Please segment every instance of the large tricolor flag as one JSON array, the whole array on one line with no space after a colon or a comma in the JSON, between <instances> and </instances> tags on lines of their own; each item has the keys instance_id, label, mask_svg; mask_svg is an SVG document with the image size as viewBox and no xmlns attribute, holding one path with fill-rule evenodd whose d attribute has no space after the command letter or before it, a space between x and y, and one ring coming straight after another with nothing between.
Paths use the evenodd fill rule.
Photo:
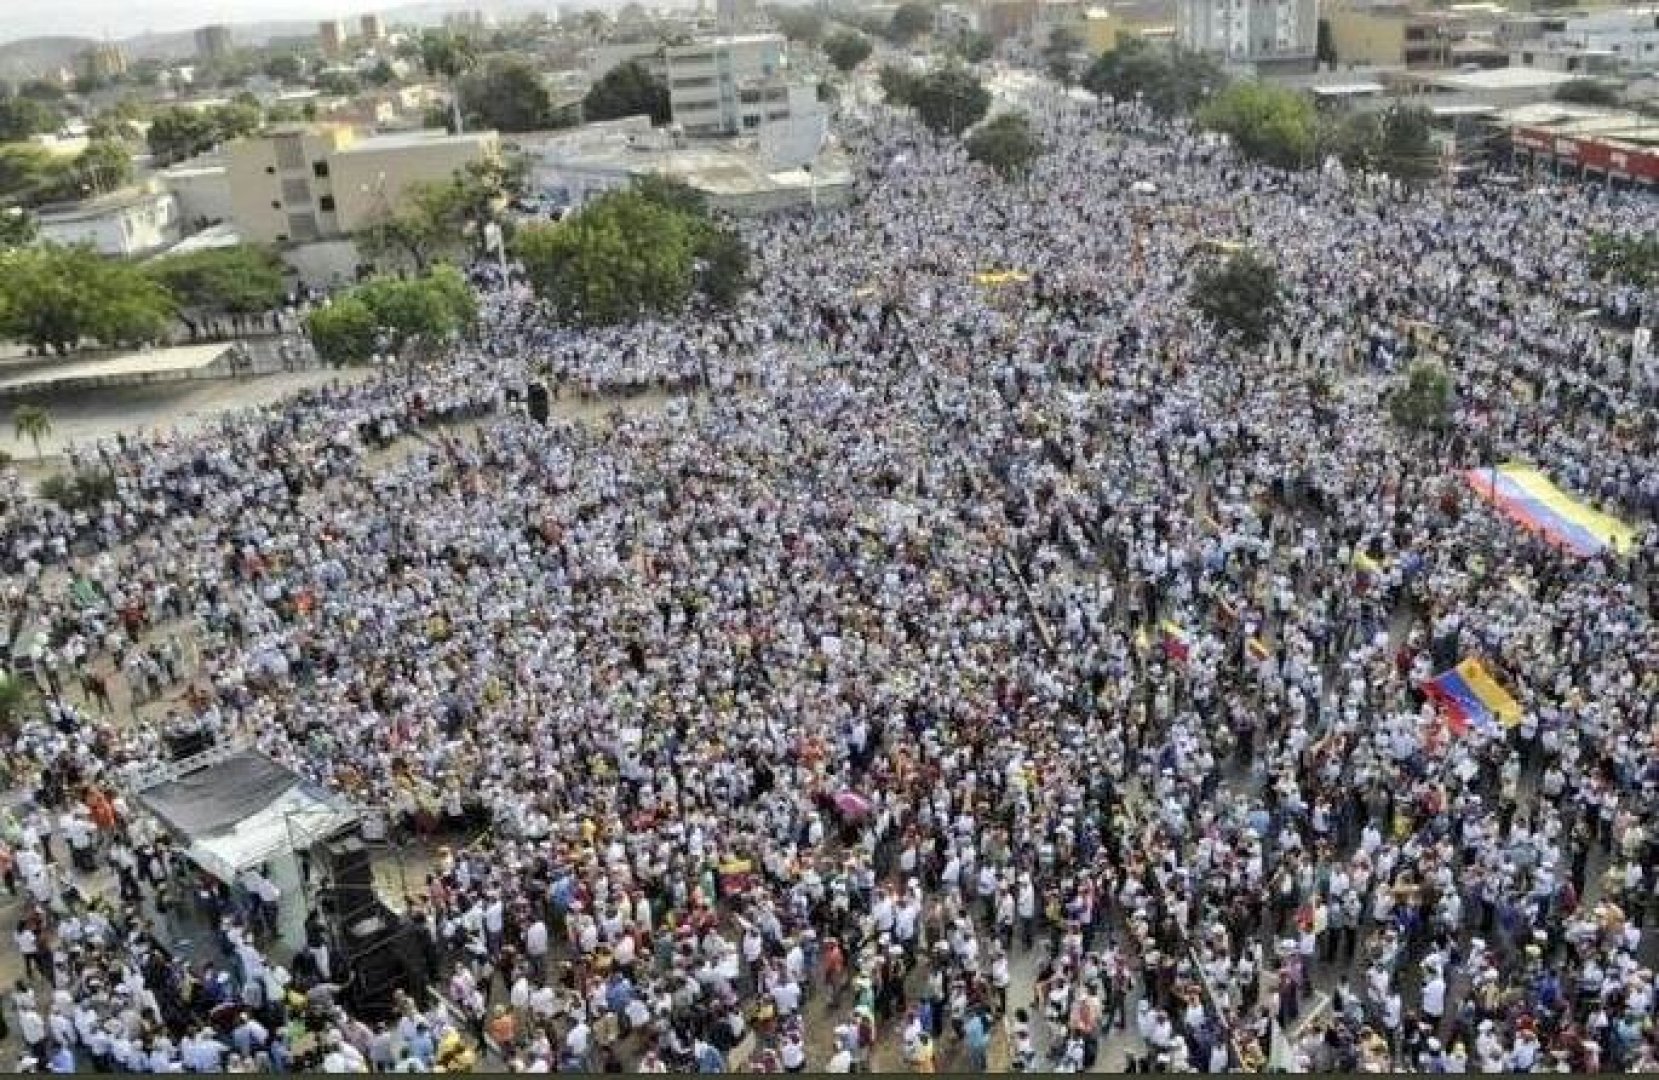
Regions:
<instances>
[{"instance_id":1,"label":"large tricolor flag","mask_svg":"<svg viewBox=\"0 0 1659 1080\"><path fill-rule=\"evenodd\" d=\"M1187 661L1190 655L1190 640L1185 630L1177 623L1171 620L1165 620L1161 623L1162 643L1166 656L1176 661L1183 662Z\"/></svg>"},{"instance_id":2,"label":"large tricolor flag","mask_svg":"<svg viewBox=\"0 0 1659 1080\"><path fill-rule=\"evenodd\" d=\"M1473 469L1464 476L1473 491L1523 527L1544 536L1550 543L1583 557L1594 556L1609 548L1617 552L1628 551L1635 543L1634 531L1621 520L1596 510L1562 491L1541 472L1525 465L1510 463L1495 469Z\"/></svg>"},{"instance_id":3,"label":"large tricolor flag","mask_svg":"<svg viewBox=\"0 0 1659 1080\"><path fill-rule=\"evenodd\" d=\"M1520 723L1522 707L1506 690L1495 681L1478 659L1469 658L1447 671L1432 677L1423 684L1423 690L1437 705L1447 720L1448 727L1457 735L1463 735L1472 727L1494 734Z\"/></svg>"}]
</instances>

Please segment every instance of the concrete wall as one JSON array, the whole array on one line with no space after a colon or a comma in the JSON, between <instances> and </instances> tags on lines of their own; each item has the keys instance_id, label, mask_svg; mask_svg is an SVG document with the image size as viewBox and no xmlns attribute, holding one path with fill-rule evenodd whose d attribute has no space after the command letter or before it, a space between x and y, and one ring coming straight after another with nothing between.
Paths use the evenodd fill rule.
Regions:
<instances>
[{"instance_id":1,"label":"concrete wall","mask_svg":"<svg viewBox=\"0 0 1659 1080\"><path fill-rule=\"evenodd\" d=\"M329 288L348 285L354 281L360 258L355 244L350 239L337 239L287 247L282 252L282 260L297 273L302 284L321 288Z\"/></svg>"},{"instance_id":2,"label":"concrete wall","mask_svg":"<svg viewBox=\"0 0 1659 1080\"><path fill-rule=\"evenodd\" d=\"M88 245L101 255L121 257L142 255L163 249L178 241L181 234L178 202L171 194L157 194L134 202L112 205L102 209L76 208L57 213L42 211L37 218L41 240L66 246Z\"/></svg>"},{"instance_id":3,"label":"concrete wall","mask_svg":"<svg viewBox=\"0 0 1659 1080\"><path fill-rule=\"evenodd\" d=\"M465 166L493 155L498 151L498 141L492 132L476 140L435 140L429 145L394 144L384 148L366 147L336 153L330 160L339 231L353 232L383 213L388 205L395 205L409 185L418 181L448 181Z\"/></svg>"}]
</instances>

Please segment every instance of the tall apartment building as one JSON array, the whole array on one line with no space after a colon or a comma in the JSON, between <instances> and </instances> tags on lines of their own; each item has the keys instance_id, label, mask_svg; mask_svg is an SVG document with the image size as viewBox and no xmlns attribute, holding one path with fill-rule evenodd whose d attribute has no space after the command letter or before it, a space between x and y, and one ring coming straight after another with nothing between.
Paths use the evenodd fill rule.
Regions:
<instances>
[{"instance_id":1,"label":"tall apartment building","mask_svg":"<svg viewBox=\"0 0 1659 1080\"><path fill-rule=\"evenodd\" d=\"M1565 16L1558 31L1544 34L1546 42L1553 46L1574 48L1586 51L1604 51L1614 54L1620 62L1648 67L1659 62L1659 7L1608 10L1577 13Z\"/></svg>"},{"instance_id":2,"label":"tall apartment building","mask_svg":"<svg viewBox=\"0 0 1659 1080\"><path fill-rule=\"evenodd\" d=\"M1186 47L1219 56L1234 64L1247 64L1284 59L1311 58L1316 55L1318 27L1318 0L1178 0L1176 8L1177 40Z\"/></svg>"},{"instance_id":3,"label":"tall apartment building","mask_svg":"<svg viewBox=\"0 0 1659 1080\"><path fill-rule=\"evenodd\" d=\"M345 25L340 19L320 21L318 25L318 40L321 51L326 55L338 55L344 52L348 38Z\"/></svg>"},{"instance_id":4,"label":"tall apartment building","mask_svg":"<svg viewBox=\"0 0 1659 1080\"><path fill-rule=\"evenodd\" d=\"M381 42L386 36L384 23L380 15L371 13L362 15L360 19L360 32L363 39L367 42L372 44Z\"/></svg>"},{"instance_id":5,"label":"tall apartment building","mask_svg":"<svg viewBox=\"0 0 1659 1080\"><path fill-rule=\"evenodd\" d=\"M230 143L225 151L234 222L245 240L257 243L307 242L348 236L394 207L408 185L417 181L446 181L467 164L496 156L500 141L493 130L452 135L440 129L365 138L343 125L288 125Z\"/></svg>"},{"instance_id":6,"label":"tall apartment building","mask_svg":"<svg viewBox=\"0 0 1659 1080\"><path fill-rule=\"evenodd\" d=\"M77 74L89 80L100 81L112 79L125 74L128 69L128 58L124 49L114 43L103 43L93 46L80 53L77 58Z\"/></svg>"},{"instance_id":7,"label":"tall apartment building","mask_svg":"<svg viewBox=\"0 0 1659 1080\"><path fill-rule=\"evenodd\" d=\"M757 127L767 119L788 118L790 105L785 39L780 34L757 34L716 38L664 50L665 76L669 85L673 119L690 135L732 134Z\"/></svg>"},{"instance_id":8,"label":"tall apartment building","mask_svg":"<svg viewBox=\"0 0 1659 1080\"><path fill-rule=\"evenodd\" d=\"M212 25L197 29L194 34L196 56L200 59L207 60L223 57L229 54L233 49L231 29L222 25Z\"/></svg>"}]
</instances>

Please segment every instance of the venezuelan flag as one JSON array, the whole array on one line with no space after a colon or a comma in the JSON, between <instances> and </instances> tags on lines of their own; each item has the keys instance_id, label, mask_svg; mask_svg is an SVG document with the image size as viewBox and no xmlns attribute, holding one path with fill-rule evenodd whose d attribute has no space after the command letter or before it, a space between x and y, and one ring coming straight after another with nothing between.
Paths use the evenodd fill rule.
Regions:
<instances>
[{"instance_id":1,"label":"venezuelan flag","mask_svg":"<svg viewBox=\"0 0 1659 1080\"><path fill-rule=\"evenodd\" d=\"M1160 627L1163 637L1162 643L1166 656L1177 661L1184 662L1190 657L1190 640L1185 630L1177 623L1171 620L1164 620Z\"/></svg>"},{"instance_id":2,"label":"venezuelan flag","mask_svg":"<svg viewBox=\"0 0 1659 1080\"><path fill-rule=\"evenodd\" d=\"M1474 469L1465 474L1466 481L1477 495L1489 502L1524 528L1544 536L1549 542L1583 557L1594 556L1609 548L1622 553L1634 546L1634 532L1628 525L1581 502L1560 489L1538 470L1512 462L1496 469Z\"/></svg>"},{"instance_id":3,"label":"venezuelan flag","mask_svg":"<svg viewBox=\"0 0 1659 1080\"><path fill-rule=\"evenodd\" d=\"M1351 563L1355 569L1364 574L1376 575L1381 572L1382 566L1379 562L1363 550L1356 550Z\"/></svg>"},{"instance_id":4,"label":"venezuelan flag","mask_svg":"<svg viewBox=\"0 0 1659 1080\"><path fill-rule=\"evenodd\" d=\"M1469 658L1447 671L1433 677L1423 684L1423 690L1447 718L1448 725L1455 734L1462 735L1472 726L1490 733L1498 733L1500 721L1504 728L1514 727L1521 721L1522 709L1518 702L1494 680L1479 659Z\"/></svg>"},{"instance_id":5,"label":"venezuelan flag","mask_svg":"<svg viewBox=\"0 0 1659 1080\"><path fill-rule=\"evenodd\" d=\"M1245 647L1247 654L1251 659L1259 662L1268 660L1272 655L1270 647L1259 637L1251 636L1247 639Z\"/></svg>"}]
</instances>

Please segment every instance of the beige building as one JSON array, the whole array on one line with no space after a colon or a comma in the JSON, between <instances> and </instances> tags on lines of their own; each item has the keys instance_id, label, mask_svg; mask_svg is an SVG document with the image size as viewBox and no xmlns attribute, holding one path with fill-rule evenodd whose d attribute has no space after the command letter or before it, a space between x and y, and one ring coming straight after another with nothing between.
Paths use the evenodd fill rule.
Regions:
<instances>
[{"instance_id":1,"label":"beige building","mask_svg":"<svg viewBox=\"0 0 1659 1080\"><path fill-rule=\"evenodd\" d=\"M1141 3L1117 3L1104 7L1089 8L1084 14L1081 33L1087 50L1095 56L1112 50L1121 42L1129 38L1170 34L1173 30L1167 11L1158 5Z\"/></svg>"},{"instance_id":2,"label":"beige building","mask_svg":"<svg viewBox=\"0 0 1659 1080\"><path fill-rule=\"evenodd\" d=\"M386 36L385 28L382 18L377 14L370 13L360 16L360 32L363 39L368 43L373 44L381 42Z\"/></svg>"},{"instance_id":3,"label":"beige building","mask_svg":"<svg viewBox=\"0 0 1659 1080\"><path fill-rule=\"evenodd\" d=\"M338 55L344 52L348 38L346 27L342 20L324 20L318 24L318 40L320 50L326 55Z\"/></svg>"},{"instance_id":4,"label":"beige building","mask_svg":"<svg viewBox=\"0 0 1659 1080\"><path fill-rule=\"evenodd\" d=\"M1450 67L1455 33L1447 21L1434 13L1422 12L1402 4L1395 6L1331 10L1327 17L1331 43L1338 63L1347 66L1405 67L1412 69Z\"/></svg>"},{"instance_id":5,"label":"beige building","mask_svg":"<svg viewBox=\"0 0 1659 1080\"><path fill-rule=\"evenodd\" d=\"M344 125L292 125L230 143L225 152L234 223L248 241L262 243L303 243L349 235L393 208L409 184L419 181L445 181L469 163L494 157L500 150L495 131L451 135L439 129L392 135L362 136Z\"/></svg>"},{"instance_id":6,"label":"beige building","mask_svg":"<svg viewBox=\"0 0 1659 1080\"><path fill-rule=\"evenodd\" d=\"M128 58L126 52L118 45L110 43L102 43L84 50L77 58L77 72L81 77L95 81L102 81L116 78L125 74L128 69Z\"/></svg>"}]
</instances>

